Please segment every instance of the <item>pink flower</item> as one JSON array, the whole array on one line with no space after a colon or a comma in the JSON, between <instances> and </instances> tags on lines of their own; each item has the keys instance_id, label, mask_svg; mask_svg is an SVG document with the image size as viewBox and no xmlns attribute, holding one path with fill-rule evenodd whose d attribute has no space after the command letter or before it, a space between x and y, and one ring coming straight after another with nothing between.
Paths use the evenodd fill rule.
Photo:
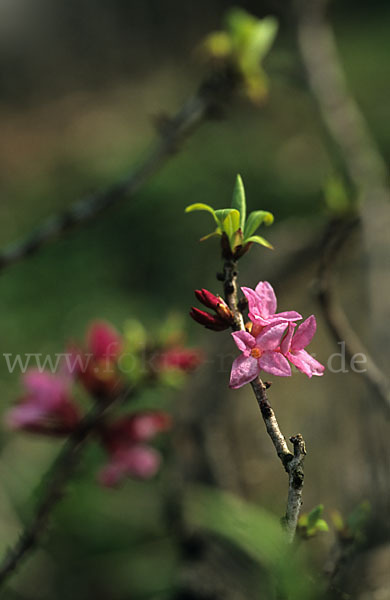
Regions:
<instances>
[{"instance_id":1,"label":"pink flower","mask_svg":"<svg viewBox=\"0 0 390 600\"><path fill-rule=\"evenodd\" d=\"M101 397L108 397L119 392L121 388L121 378L118 372L117 366L117 362L123 347L122 339L118 332L108 323L101 321L96 321L91 326L87 334L87 343L86 351L72 346L70 350L73 356L73 363L75 367L75 373L89 393Z\"/></svg>"},{"instance_id":2,"label":"pink flower","mask_svg":"<svg viewBox=\"0 0 390 600\"><path fill-rule=\"evenodd\" d=\"M70 379L64 376L31 370L24 375L23 381L26 392L16 407L12 408L6 415L6 422L11 429L20 429L32 432L54 435L66 435L75 429L79 422L80 418L78 409L74 403L69 391Z\"/></svg>"},{"instance_id":3,"label":"pink flower","mask_svg":"<svg viewBox=\"0 0 390 600\"><path fill-rule=\"evenodd\" d=\"M91 326L87 335L88 341L88 347L96 360L107 359L115 360L119 357L122 347L122 339L118 332L108 323L104 321L95 321Z\"/></svg>"},{"instance_id":4,"label":"pink flower","mask_svg":"<svg viewBox=\"0 0 390 600\"><path fill-rule=\"evenodd\" d=\"M325 367L304 350L304 347L308 345L314 336L316 329L316 320L313 314L305 320L298 328L294 335L294 329L296 325L290 323L288 327L288 331L284 339L282 340L280 349L284 356L302 372L310 378L314 375L319 376L323 375Z\"/></svg>"},{"instance_id":5,"label":"pink flower","mask_svg":"<svg viewBox=\"0 0 390 600\"><path fill-rule=\"evenodd\" d=\"M249 318L255 323L263 326L282 321L286 322L299 320L303 317L295 311L289 311L278 313L275 312L277 307L277 300L273 289L270 283L260 281L254 290L243 286L241 289L248 301L249 309Z\"/></svg>"},{"instance_id":6,"label":"pink flower","mask_svg":"<svg viewBox=\"0 0 390 600\"><path fill-rule=\"evenodd\" d=\"M287 360L278 350L282 337L287 326L286 322L279 323L269 325L263 328L259 335L255 337L251 334L245 331L240 331L232 333L236 345L243 354L234 360L232 367L229 387L236 389L254 380L262 370L277 376L291 376L291 369Z\"/></svg>"},{"instance_id":7,"label":"pink flower","mask_svg":"<svg viewBox=\"0 0 390 600\"><path fill-rule=\"evenodd\" d=\"M104 431L102 437L102 442L108 454L109 458L107 465L100 471L99 480L103 486L114 487L122 481L126 475L142 479L149 479L155 475L161 463L161 457L158 451L146 444L159 433L170 428L172 422L168 414L160 412L150 412L124 417L109 425Z\"/></svg>"},{"instance_id":8,"label":"pink flower","mask_svg":"<svg viewBox=\"0 0 390 600\"><path fill-rule=\"evenodd\" d=\"M196 369L203 361L203 356L199 351L187 348L178 345L176 346L172 346L164 349L158 358L158 370L177 369L186 372L190 372Z\"/></svg>"},{"instance_id":9,"label":"pink flower","mask_svg":"<svg viewBox=\"0 0 390 600\"><path fill-rule=\"evenodd\" d=\"M161 456L156 450L145 445L132 445L125 449L118 449L116 453L111 456L109 462L99 473L99 482L106 487L115 487L127 476L131 476L142 479L148 479L154 476L158 471L161 461Z\"/></svg>"}]
</instances>

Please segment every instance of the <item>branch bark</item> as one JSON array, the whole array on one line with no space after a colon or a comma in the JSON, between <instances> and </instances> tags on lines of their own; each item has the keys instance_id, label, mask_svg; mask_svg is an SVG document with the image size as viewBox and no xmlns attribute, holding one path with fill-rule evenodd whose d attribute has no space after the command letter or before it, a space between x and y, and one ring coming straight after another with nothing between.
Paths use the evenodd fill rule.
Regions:
<instances>
[{"instance_id":1,"label":"branch bark","mask_svg":"<svg viewBox=\"0 0 390 600\"><path fill-rule=\"evenodd\" d=\"M158 119L158 131L161 137L149 151L143 161L134 167L127 176L107 189L77 201L64 213L49 218L31 234L25 239L11 244L0 252L0 273L8 267L33 255L57 238L90 221L125 197L132 198L138 191L159 169L163 167L178 150L181 143L188 137L206 120L228 103L238 83L238 75L229 68L223 68L214 72L202 82L195 94L185 102L181 109L171 118L165 118Z\"/></svg>"},{"instance_id":2,"label":"branch bark","mask_svg":"<svg viewBox=\"0 0 390 600\"><path fill-rule=\"evenodd\" d=\"M366 124L364 117L350 92L341 64L333 32L326 18L327 0L296 0L297 37L301 60L307 76L309 90L317 105L325 133L332 149L330 158L334 160L336 169L342 174L350 194L358 200L357 204L361 217L331 222L324 238L318 274L318 297L328 328L336 341L345 343L346 356L350 359L356 354L364 353L366 357L366 371L361 373L381 403L386 413L390 416L390 381L367 350L350 324L342 308L336 300L332 283L332 268L337 257L351 233L357 225L361 225L371 264L371 302L376 341L381 340L384 349L388 347L388 334L383 327L389 316L386 287L390 289L388 268L383 268L383 257L388 256L388 231L390 224L388 170Z\"/></svg>"},{"instance_id":3,"label":"branch bark","mask_svg":"<svg viewBox=\"0 0 390 600\"><path fill-rule=\"evenodd\" d=\"M336 342L344 345L346 357L350 362L355 355L363 354L366 360L365 369L359 373L373 391L378 399L388 418L390 417L390 382L387 377L378 366L349 322L341 306L335 299L333 276L332 268L338 256L341 252L350 235L361 221L356 218L345 222L330 223L323 241L323 249L318 270L318 298L325 320L332 335Z\"/></svg>"},{"instance_id":4,"label":"branch bark","mask_svg":"<svg viewBox=\"0 0 390 600\"><path fill-rule=\"evenodd\" d=\"M286 511L283 520L288 540L292 542L295 536L302 500L304 477L304 470L303 466L306 453L305 444L301 433L290 438L294 451L290 451L285 438L282 433L274 412L269 402L266 391L269 386L258 377L250 383L255 396L268 434L273 444L277 454L288 476L289 484ZM243 314L239 308L237 282L238 273L237 262L232 259L226 259L224 265L223 280L225 300L234 314L235 323L233 329L238 330L245 330Z\"/></svg>"},{"instance_id":5,"label":"branch bark","mask_svg":"<svg viewBox=\"0 0 390 600\"><path fill-rule=\"evenodd\" d=\"M43 495L36 508L33 519L24 529L13 547L9 548L0 566L0 586L4 584L20 565L23 560L36 548L48 524L51 514L64 495L66 486L73 474L76 468L89 437L99 426L106 414L112 407L114 403L125 401L132 395L134 390L132 389L107 402L101 401L97 402L64 444L57 458L44 478L47 482Z\"/></svg>"}]
</instances>

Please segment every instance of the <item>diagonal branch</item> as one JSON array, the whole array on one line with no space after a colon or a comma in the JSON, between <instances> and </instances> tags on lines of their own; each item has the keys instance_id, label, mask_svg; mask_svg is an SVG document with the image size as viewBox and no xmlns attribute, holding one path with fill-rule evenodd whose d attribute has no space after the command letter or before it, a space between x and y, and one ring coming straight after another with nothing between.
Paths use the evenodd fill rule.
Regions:
<instances>
[{"instance_id":1,"label":"diagonal branch","mask_svg":"<svg viewBox=\"0 0 390 600\"><path fill-rule=\"evenodd\" d=\"M219 111L221 107L228 102L238 83L238 74L228 67L215 71L203 81L194 95L188 99L174 117L159 119L159 127L160 138L149 151L143 161L133 168L127 176L107 189L82 199L75 203L64 213L49 218L37 229L25 239L12 244L5 248L0 254L0 272L6 268L34 254L57 238L85 224L99 215L125 197L130 198L161 168L162 168L177 151L181 143L189 136L208 118Z\"/></svg>"},{"instance_id":2,"label":"diagonal branch","mask_svg":"<svg viewBox=\"0 0 390 600\"><path fill-rule=\"evenodd\" d=\"M364 117L350 92L340 61L333 32L326 19L327 0L295 0L297 23L297 37L301 60L307 76L309 90L316 102L323 126L323 130L333 150L330 156L343 176L351 197L359 199L360 218L342 219L330 223L324 238L318 274L318 297L328 327L335 340L344 344L347 357L351 359L355 354L366 354L366 370L361 372L386 411L390 415L390 381L364 347L358 335L351 326L341 307L336 301L333 289L332 268L336 258L356 225L361 224L367 250L371 260L371 303L373 307L373 318L377 318L376 329L383 339L383 346L388 347L388 336L383 331L383 324L388 315L386 285L390 286L388 269L383 268L383 256L388 256L388 228L390 224L389 200L390 196L387 167L366 124Z\"/></svg>"},{"instance_id":3,"label":"diagonal branch","mask_svg":"<svg viewBox=\"0 0 390 600\"><path fill-rule=\"evenodd\" d=\"M350 235L361 221L356 218L345 222L331 222L323 239L323 248L318 270L318 298L325 320L332 335L336 342L344 345L346 358L351 362L356 355L365 355L365 369L359 372L380 401L383 409L390 417L390 382L387 377L378 366L349 322L340 304L336 301L334 291L332 267Z\"/></svg>"},{"instance_id":4,"label":"diagonal branch","mask_svg":"<svg viewBox=\"0 0 390 600\"><path fill-rule=\"evenodd\" d=\"M274 412L269 402L266 391L269 386L258 377L250 383L259 406L266 429L281 462L288 475L289 485L286 511L283 521L290 543L294 540L297 525L301 506L304 478L304 472L303 465L306 452L305 444L302 435L298 434L290 438L294 448L294 453L290 451L285 438L281 431ZM238 330L245 330L244 318L238 304L237 277L238 277L237 262L231 259L226 259L224 266L223 280L225 300L233 312L235 323L233 329Z\"/></svg>"},{"instance_id":5,"label":"diagonal branch","mask_svg":"<svg viewBox=\"0 0 390 600\"><path fill-rule=\"evenodd\" d=\"M112 407L114 403L125 401L133 395L135 389L130 389L120 395L106 402L97 402L80 423L76 430L72 433L64 444L57 458L44 478L47 482L43 495L36 508L33 519L23 530L13 547L9 548L3 560L0 564L0 586L4 584L21 563L37 546L47 526L53 511L65 494L65 489L77 466L90 435L97 429L108 412Z\"/></svg>"}]
</instances>

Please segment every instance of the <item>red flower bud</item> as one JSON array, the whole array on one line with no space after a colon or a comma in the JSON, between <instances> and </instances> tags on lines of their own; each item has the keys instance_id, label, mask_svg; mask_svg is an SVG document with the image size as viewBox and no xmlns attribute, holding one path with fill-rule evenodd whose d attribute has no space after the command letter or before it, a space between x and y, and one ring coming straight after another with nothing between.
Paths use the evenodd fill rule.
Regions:
<instances>
[{"instance_id":1,"label":"red flower bud","mask_svg":"<svg viewBox=\"0 0 390 600\"><path fill-rule=\"evenodd\" d=\"M234 319L233 315L230 309L224 300L220 296L216 296L204 288L200 290L195 290L195 294L198 300L204 305L209 308L213 309L222 320L227 321L230 325L233 323Z\"/></svg>"},{"instance_id":2,"label":"red flower bud","mask_svg":"<svg viewBox=\"0 0 390 600\"><path fill-rule=\"evenodd\" d=\"M217 310L218 305L223 302L222 298L216 296L204 288L200 290L195 290L195 295L200 302L205 306L214 310Z\"/></svg>"},{"instance_id":3,"label":"red flower bud","mask_svg":"<svg viewBox=\"0 0 390 600\"><path fill-rule=\"evenodd\" d=\"M190 312L190 316L197 322L209 329L216 331L221 331L226 329L229 327L229 323L227 321L216 315L213 315L205 311L200 310L194 307L193 306Z\"/></svg>"}]
</instances>

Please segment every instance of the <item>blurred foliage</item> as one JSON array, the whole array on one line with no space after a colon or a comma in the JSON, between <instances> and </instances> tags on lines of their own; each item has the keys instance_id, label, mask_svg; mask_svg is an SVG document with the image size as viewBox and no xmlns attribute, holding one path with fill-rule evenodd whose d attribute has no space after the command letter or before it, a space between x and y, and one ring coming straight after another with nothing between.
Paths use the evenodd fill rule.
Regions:
<instances>
[{"instance_id":1,"label":"blurred foliage","mask_svg":"<svg viewBox=\"0 0 390 600\"><path fill-rule=\"evenodd\" d=\"M201 53L210 60L217 62L225 62L231 64L241 76L246 96L254 103L260 103L265 99L268 89L268 79L262 65L263 60L268 53L275 39L278 27L277 19L270 17L259 19L239 8L235 8L228 11L225 20L227 29L209 34L201 45Z\"/></svg>"},{"instance_id":2,"label":"blurred foliage","mask_svg":"<svg viewBox=\"0 0 390 600\"><path fill-rule=\"evenodd\" d=\"M259 563L266 566L270 582L267 598L272 599L288 596L292 600L314 599L316 595L310 580L309 572L303 561L303 557L288 545L279 519L257 506L251 505L225 492L209 489L192 489L188 491L186 511L190 523L224 538L237 545Z\"/></svg>"},{"instance_id":3,"label":"blurred foliage","mask_svg":"<svg viewBox=\"0 0 390 600\"><path fill-rule=\"evenodd\" d=\"M308 230L326 218L326 209L342 213L348 206L338 181L331 182L324 202L323 183L329 176L330 167L310 99L304 91L287 18L271 3L243 2L242 7L263 17L276 11L281 25L272 53L264 59L270 82L268 102L259 110L238 102L223 121L209 122L131 202L124 202L87 227L55 243L34 258L3 273L0 279L2 352L57 352L70 337L78 338L91 318L106 318L119 325L128 318L130 340L142 339L142 331L134 329L134 317L141 320L158 337L170 311L186 314L195 287L215 288L215 274L220 266L218 242L211 240L210 246L197 244L199 223L184 216L184 206L200 202L221 207L230 196L235 172L243 173L250 211L260 206L273 213L277 224L305 216ZM3 2L1 8L21 6L13 22L1 19L0 178L0 237L3 246L30 231L48 215L61 210L81 194L108 185L120 178L141 155L152 134L149 115L178 106L203 75L189 57L195 44L209 31L218 29L227 2L178 3L75 0L60 2L41 0L35 3ZM171 522L167 521L164 503L169 470L147 484L129 481L120 492L97 488L93 475L101 458L100 449L92 445L56 514L41 551L24 566L3 597L36 600L83 598L170 598L181 561ZM389 81L388 76L388 4L344 1L332 4L338 41L349 79L387 161L390 157ZM53 440L22 439L2 431L2 482L0 500L2 551L17 535L21 525L32 513L37 495L35 485L59 448ZM248 512L228 497L199 499L199 505L193 505L193 521L244 549L263 564L267 537L252 534L262 528L276 532L276 519L252 506ZM0 387L4 411L20 391L18 375L9 373L0 361ZM141 409L171 405L172 397L151 389L139 399ZM313 463L323 455L314 440L321 416L318 409L311 417ZM308 466L308 482L328 489L318 468ZM315 561L322 562L322 535L310 542ZM273 507L273 478L266 467L264 476L271 484L261 490ZM350 488L343 501L346 514L356 500ZM192 340L203 334L188 320ZM341 392L330 386L338 402Z\"/></svg>"}]
</instances>

